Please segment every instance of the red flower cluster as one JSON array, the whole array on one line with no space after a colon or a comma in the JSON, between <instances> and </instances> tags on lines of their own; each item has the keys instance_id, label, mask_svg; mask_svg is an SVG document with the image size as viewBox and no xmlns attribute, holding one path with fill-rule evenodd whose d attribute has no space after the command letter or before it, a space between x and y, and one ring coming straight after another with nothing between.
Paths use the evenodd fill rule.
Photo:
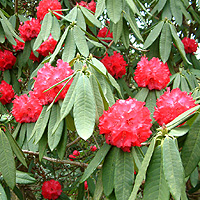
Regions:
<instances>
[{"instance_id":1,"label":"red flower cluster","mask_svg":"<svg viewBox=\"0 0 200 200\"><path fill-rule=\"evenodd\" d=\"M37 18L41 21L49 11L49 10L53 11L56 10L60 10L62 9L61 4L58 0L43 0L39 2L39 6L37 8L36 6L37 12ZM62 15L62 11L55 11L59 14ZM55 14L55 16L58 18L56 19L60 19L60 16L59 16Z\"/></svg>"},{"instance_id":2,"label":"red flower cluster","mask_svg":"<svg viewBox=\"0 0 200 200\"><path fill-rule=\"evenodd\" d=\"M52 179L53 180L47 181L45 181L42 186L42 194L44 198L50 200L54 200L56 199L61 195L62 191L61 186L59 182Z\"/></svg>"},{"instance_id":3,"label":"red flower cluster","mask_svg":"<svg viewBox=\"0 0 200 200\"><path fill-rule=\"evenodd\" d=\"M97 147L95 146L90 146L90 150L93 152L95 152L97 149Z\"/></svg>"},{"instance_id":4,"label":"red flower cluster","mask_svg":"<svg viewBox=\"0 0 200 200\"><path fill-rule=\"evenodd\" d=\"M69 160L74 161L75 158L80 155L80 152L76 150L74 150L73 153L73 155L69 155Z\"/></svg>"},{"instance_id":5,"label":"red flower cluster","mask_svg":"<svg viewBox=\"0 0 200 200\"><path fill-rule=\"evenodd\" d=\"M39 20L38 20L34 18L33 18L29 21L25 21L24 24L19 26L19 28L20 34L23 40L25 41L29 41L33 38L37 37L39 33L41 28L41 24L40 24Z\"/></svg>"},{"instance_id":6,"label":"red flower cluster","mask_svg":"<svg viewBox=\"0 0 200 200\"><path fill-rule=\"evenodd\" d=\"M0 71L4 71L8 69L11 69L14 64L15 64L16 60L16 58L11 51L5 50L4 51L0 50Z\"/></svg>"},{"instance_id":7,"label":"red flower cluster","mask_svg":"<svg viewBox=\"0 0 200 200\"><path fill-rule=\"evenodd\" d=\"M49 55L49 53L53 53L54 50L56 46L57 42L55 39L54 40L51 34L48 39L41 44L40 46L36 51L41 55L45 57Z\"/></svg>"},{"instance_id":8,"label":"red flower cluster","mask_svg":"<svg viewBox=\"0 0 200 200\"><path fill-rule=\"evenodd\" d=\"M110 32L110 29L109 31L107 27L103 27L105 28L100 29L97 35L97 37L103 38L107 38L105 37L109 38L113 38L113 34L114 33ZM102 40L108 43L112 41L113 40Z\"/></svg>"},{"instance_id":9,"label":"red flower cluster","mask_svg":"<svg viewBox=\"0 0 200 200\"><path fill-rule=\"evenodd\" d=\"M126 62L123 57L120 53L117 53L117 51L112 52L114 53L113 55L109 57L107 53L106 55L101 61L104 65L110 74L117 79L119 78L123 78L121 77L126 74L126 66L127 66Z\"/></svg>"},{"instance_id":10,"label":"red flower cluster","mask_svg":"<svg viewBox=\"0 0 200 200\"><path fill-rule=\"evenodd\" d=\"M185 37L184 39L183 37L182 43L184 44L184 48L186 53L190 53L191 54L197 51L197 49L198 45L194 39L192 39Z\"/></svg>"},{"instance_id":11,"label":"red flower cluster","mask_svg":"<svg viewBox=\"0 0 200 200\"><path fill-rule=\"evenodd\" d=\"M12 87L12 85L10 85L6 82L3 80L2 81L0 85L0 102L4 105L10 103L11 103L12 99L14 96L14 91Z\"/></svg>"},{"instance_id":12,"label":"red flower cluster","mask_svg":"<svg viewBox=\"0 0 200 200\"><path fill-rule=\"evenodd\" d=\"M170 88L167 88L167 90L163 95L162 94L158 100L157 98L157 104L156 102L157 107L155 107L154 115L153 116L160 126L164 125L162 124L167 124L173 120L181 114L186 111L196 106L195 101L196 100L193 100L192 96L187 94L187 92L182 92L179 88L173 89L170 93Z\"/></svg>"},{"instance_id":13,"label":"red flower cluster","mask_svg":"<svg viewBox=\"0 0 200 200\"><path fill-rule=\"evenodd\" d=\"M124 151L130 152L130 148L133 146L141 146L141 143L146 141L151 134L152 133L150 129L152 125L151 123L150 112L148 108L143 106L146 104L137 100L133 98L130 98L126 100L118 100L113 106L108 109L108 111L104 111L103 115L99 119L99 126L100 134L105 134L106 142L109 144L116 146Z\"/></svg>"},{"instance_id":14,"label":"red flower cluster","mask_svg":"<svg viewBox=\"0 0 200 200\"><path fill-rule=\"evenodd\" d=\"M148 59L149 58L143 57L140 59L142 60L137 63L137 67L134 74L135 74L134 79L138 85L140 87L144 87L149 86L147 87L151 90L155 89L158 90L164 89L170 81L170 76L171 74L168 67L167 63L164 64L164 63L159 60L160 59L153 57L149 62Z\"/></svg>"},{"instance_id":15,"label":"red flower cluster","mask_svg":"<svg viewBox=\"0 0 200 200\"><path fill-rule=\"evenodd\" d=\"M96 9L96 2L93 1L95 0L93 0L89 3L85 2L86 1L81 1L81 2L77 4L81 6L82 6L90 10L95 13Z\"/></svg>"},{"instance_id":16,"label":"red flower cluster","mask_svg":"<svg viewBox=\"0 0 200 200\"><path fill-rule=\"evenodd\" d=\"M30 92L32 96L28 97L27 94L26 94L19 96L16 95L14 100L13 101L13 106L12 113L15 118L17 122L22 123L27 123L36 122L42 110L42 105L40 101Z\"/></svg>"},{"instance_id":17,"label":"red flower cluster","mask_svg":"<svg viewBox=\"0 0 200 200\"><path fill-rule=\"evenodd\" d=\"M37 78L33 78L35 79L34 89L33 91L35 96L40 100L43 105L50 104L54 99L60 90L65 84L67 82L64 82L56 86L50 90L46 92L43 92L48 89L55 84L61 81L69 76L73 74L74 70L72 70L68 63L64 62L60 59L58 60L57 61L57 67L54 67L49 64L51 63L45 63L43 68L39 69L37 74ZM72 82L72 79L63 90L57 98L55 102L56 102L60 99L64 99L65 96Z\"/></svg>"}]
</instances>

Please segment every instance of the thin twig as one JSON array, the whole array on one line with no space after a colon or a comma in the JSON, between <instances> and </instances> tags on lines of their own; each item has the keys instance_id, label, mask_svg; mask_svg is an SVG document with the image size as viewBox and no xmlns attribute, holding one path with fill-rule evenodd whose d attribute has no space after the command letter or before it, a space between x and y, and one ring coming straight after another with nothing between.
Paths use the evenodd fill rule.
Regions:
<instances>
[{"instance_id":1,"label":"thin twig","mask_svg":"<svg viewBox=\"0 0 200 200\"><path fill-rule=\"evenodd\" d=\"M136 50L144 52L149 52L151 50L145 50L138 48L135 47L130 44L130 48L131 47Z\"/></svg>"},{"instance_id":2,"label":"thin twig","mask_svg":"<svg viewBox=\"0 0 200 200\"><path fill-rule=\"evenodd\" d=\"M66 145L66 148L68 148L74 144L75 144L82 138L80 137L77 138L72 142Z\"/></svg>"}]
</instances>

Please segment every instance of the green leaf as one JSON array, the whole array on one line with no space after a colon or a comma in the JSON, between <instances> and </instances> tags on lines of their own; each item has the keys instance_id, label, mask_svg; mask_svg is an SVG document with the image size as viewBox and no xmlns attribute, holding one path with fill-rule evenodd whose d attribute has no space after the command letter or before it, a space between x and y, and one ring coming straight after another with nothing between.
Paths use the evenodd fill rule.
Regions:
<instances>
[{"instance_id":1,"label":"green leaf","mask_svg":"<svg viewBox=\"0 0 200 200\"><path fill-rule=\"evenodd\" d=\"M181 76L181 81L180 79L181 83L181 91L186 91L188 94L190 91L190 89L187 82L185 77L183 76Z\"/></svg>"},{"instance_id":2,"label":"green leaf","mask_svg":"<svg viewBox=\"0 0 200 200\"><path fill-rule=\"evenodd\" d=\"M199 177L198 173L199 175L198 168L197 166L194 171L191 173L190 177L191 185L195 188L197 185L199 180L198 175Z\"/></svg>"},{"instance_id":3,"label":"green leaf","mask_svg":"<svg viewBox=\"0 0 200 200\"><path fill-rule=\"evenodd\" d=\"M36 182L36 180L33 176L32 174L16 170L16 183L21 184L32 184Z\"/></svg>"},{"instance_id":4,"label":"green leaf","mask_svg":"<svg viewBox=\"0 0 200 200\"><path fill-rule=\"evenodd\" d=\"M3 131L0 129L0 164L0 170L7 185L13 189L15 187L16 181L16 171L14 158L11 146L10 145L9 141Z\"/></svg>"},{"instance_id":5,"label":"green leaf","mask_svg":"<svg viewBox=\"0 0 200 200\"><path fill-rule=\"evenodd\" d=\"M34 144L34 137L31 138L31 139L27 141L28 145L27 143L29 150L34 152L38 151L38 144ZM26 136L28 140L31 136L31 134L34 128L35 124L36 123L27 123L27 136Z\"/></svg>"},{"instance_id":6,"label":"green leaf","mask_svg":"<svg viewBox=\"0 0 200 200\"><path fill-rule=\"evenodd\" d=\"M94 15L86 8L82 6L80 6L82 12L85 17L94 25L99 28L101 28L101 22L94 16L96 15Z\"/></svg>"},{"instance_id":7,"label":"green leaf","mask_svg":"<svg viewBox=\"0 0 200 200\"><path fill-rule=\"evenodd\" d=\"M182 14L182 13L179 1L175 0L170 0L170 6L172 14L175 18L176 22L180 25L182 24L182 19L183 21Z\"/></svg>"},{"instance_id":8,"label":"green leaf","mask_svg":"<svg viewBox=\"0 0 200 200\"><path fill-rule=\"evenodd\" d=\"M184 144L181 152L181 156L186 177L189 176L198 164L200 160L199 152L200 152L200 115L198 115L198 116L192 125L190 129Z\"/></svg>"},{"instance_id":9,"label":"green leaf","mask_svg":"<svg viewBox=\"0 0 200 200\"><path fill-rule=\"evenodd\" d=\"M170 55L172 43L172 38L169 24L167 23L166 22L163 26L160 38L160 43L159 47L160 47L159 49L161 58L164 63L167 62L168 59Z\"/></svg>"},{"instance_id":10,"label":"green leaf","mask_svg":"<svg viewBox=\"0 0 200 200\"><path fill-rule=\"evenodd\" d=\"M130 0L126 0L127 3L130 7L133 13L136 14L137 13L138 15L139 12L134 2L135 1Z\"/></svg>"},{"instance_id":11,"label":"green leaf","mask_svg":"<svg viewBox=\"0 0 200 200\"><path fill-rule=\"evenodd\" d=\"M173 82L173 88L172 86L173 89L178 88L179 88L180 84L180 77L181 79L180 73L177 73L177 74Z\"/></svg>"},{"instance_id":12,"label":"green leaf","mask_svg":"<svg viewBox=\"0 0 200 200\"><path fill-rule=\"evenodd\" d=\"M162 22L161 20L154 28L150 33L146 39L144 45L143 49L144 48L145 49L149 47L158 37L159 36L161 31L164 24L163 20Z\"/></svg>"},{"instance_id":13,"label":"green leaf","mask_svg":"<svg viewBox=\"0 0 200 200\"><path fill-rule=\"evenodd\" d=\"M93 200L99 200L100 199L103 192L103 188L102 177L102 169L98 175L97 184L96 182L95 190L93 198Z\"/></svg>"},{"instance_id":14,"label":"green leaf","mask_svg":"<svg viewBox=\"0 0 200 200\"><path fill-rule=\"evenodd\" d=\"M123 29L121 39L126 49L130 48L129 47L130 42L129 35L129 29L125 20L123 20Z\"/></svg>"},{"instance_id":15,"label":"green leaf","mask_svg":"<svg viewBox=\"0 0 200 200\"><path fill-rule=\"evenodd\" d=\"M118 152L118 148L113 146L106 156L103 164L102 171L102 181L104 192L105 195L108 196L111 194L114 188L114 177L115 167L116 157Z\"/></svg>"},{"instance_id":16,"label":"green leaf","mask_svg":"<svg viewBox=\"0 0 200 200\"><path fill-rule=\"evenodd\" d=\"M106 0L106 6L108 14L108 16L111 20L112 21L115 23L117 23L120 19L122 11L123 4L122 0L117 0L119 1L113 0Z\"/></svg>"},{"instance_id":17,"label":"green leaf","mask_svg":"<svg viewBox=\"0 0 200 200\"><path fill-rule=\"evenodd\" d=\"M161 146L157 146L154 152L150 163L148 168L147 173L144 189L144 194L143 199L146 200L154 199L163 200L169 200L170 194L169 189L166 182L163 171L163 162L161 154Z\"/></svg>"},{"instance_id":18,"label":"green leaf","mask_svg":"<svg viewBox=\"0 0 200 200\"><path fill-rule=\"evenodd\" d=\"M124 89L124 93L125 92L130 96L133 98L134 96L133 92L131 90L123 78L119 78L121 79L117 79L117 81L121 88L122 87Z\"/></svg>"},{"instance_id":19,"label":"green leaf","mask_svg":"<svg viewBox=\"0 0 200 200\"><path fill-rule=\"evenodd\" d=\"M76 21L77 15L77 9L78 11L77 6L75 6L72 10L71 9L69 13L65 18L65 19L71 22Z\"/></svg>"},{"instance_id":20,"label":"green leaf","mask_svg":"<svg viewBox=\"0 0 200 200\"><path fill-rule=\"evenodd\" d=\"M10 71L9 70L5 70L3 74L3 80L9 84L10 84L11 80Z\"/></svg>"},{"instance_id":21,"label":"green leaf","mask_svg":"<svg viewBox=\"0 0 200 200\"><path fill-rule=\"evenodd\" d=\"M35 51L39 48L43 41L42 35L41 32L40 32L37 37L34 43L33 47L33 51Z\"/></svg>"},{"instance_id":22,"label":"green leaf","mask_svg":"<svg viewBox=\"0 0 200 200\"><path fill-rule=\"evenodd\" d=\"M28 60L30 56L31 52L31 45L30 41L26 41L25 44L24 49L22 55L22 61L24 65Z\"/></svg>"},{"instance_id":23,"label":"green leaf","mask_svg":"<svg viewBox=\"0 0 200 200\"><path fill-rule=\"evenodd\" d=\"M109 107L111 107L115 102L113 91L111 89L111 85L110 87L109 83L106 82L106 92L105 97L108 101Z\"/></svg>"},{"instance_id":24,"label":"green leaf","mask_svg":"<svg viewBox=\"0 0 200 200\"><path fill-rule=\"evenodd\" d=\"M45 153L47 146L48 141L47 136L47 131L45 131L44 134L43 133L41 140L40 138L38 145L39 143L39 161L41 161Z\"/></svg>"},{"instance_id":25,"label":"green leaf","mask_svg":"<svg viewBox=\"0 0 200 200\"><path fill-rule=\"evenodd\" d=\"M0 200L7 200L7 197L5 192L4 189L0 183Z\"/></svg>"},{"instance_id":26,"label":"green leaf","mask_svg":"<svg viewBox=\"0 0 200 200\"><path fill-rule=\"evenodd\" d=\"M92 65L89 61L89 64L93 67L95 67L95 71L96 70L103 74L104 75L106 75L107 71L106 67L104 66L102 62L101 62L97 59L93 57L92 59L92 63L93 63Z\"/></svg>"},{"instance_id":27,"label":"green leaf","mask_svg":"<svg viewBox=\"0 0 200 200\"><path fill-rule=\"evenodd\" d=\"M102 14L105 9L105 0L97 0L96 11L95 12L95 16L98 17Z\"/></svg>"},{"instance_id":28,"label":"green leaf","mask_svg":"<svg viewBox=\"0 0 200 200\"><path fill-rule=\"evenodd\" d=\"M167 136L164 140L162 147L163 165L163 169L165 177L166 180L171 193L175 200L179 200L181 196L181 191L185 183L184 169L183 168L182 163L179 152L176 145L174 140Z\"/></svg>"},{"instance_id":29,"label":"green leaf","mask_svg":"<svg viewBox=\"0 0 200 200\"><path fill-rule=\"evenodd\" d=\"M168 0L159 0L157 6L158 10L158 14L161 10L163 10L164 7L167 1Z\"/></svg>"},{"instance_id":30,"label":"green leaf","mask_svg":"<svg viewBox=\"0 0 200 200\"><path fill-rule=\"evenodd\" d=\"M166 18L170 20L172 17L172 15L170 7L170 1L166 1L166 3L162 11L162 19L166 19Z\"/></svg>"},{"instance_id":31,"label":"green leaf","mask_svg":"<svg viewBox=\"0 0 200 200\"><path fill-rule=\"evenodd\" d=\"M76 91L76 95L75 99L73 112L75 124L77 131L79 136L85 140L87 140L92 134L94 129L95 121L95 101L94 96L91 85L89 79L86 75L82 75L79 79L77 84Z\"/></svg>"},{"instance_id":32,"label":"green leaf","mask_svg":"<svg viewBox=\"0 0 200 200\"><path fill-rule=\"evenodd\" d=\"M86 169L80 181L80 183L82 183L86 180L88 179L88 178L94 171L99 165L105 157L110 149L112 147L106 143L104 143L104 144L97 152L95 156L90 163Z\"/></svg>"},{"instance_id":33,"label":"green leaf","mask_svg":"<svg viewBox=\"0 0 200 200\"><path fill-rule=\"evenodd\" d=\"M134 161L139 171L141 166L141 165L144 158L144 155L140 147L135 146L133 147L132 148L131 152L134 159Z\"/></svg>"},{"instance_id":34,"label":"green leaf","mask_svg":"<svg viewBox=\"0 0 200 200\"><path fill-rule=\"evenodd\" d=\"M148 88L144 87L146 88L143 88L136 94L134 98L138 100L139 101L143 101L144 102L145 101L147 97L149 92L150 92Z\"/></svg>"},{"instance_id":35,"label":"green leaf","mask_svg":"<svg viewBox=\"0 0 200 200\"><path fill-rule=\"evenodd\" d=\"M112 28L113 32L113 39L115 43L116 44L120 38L123 31L123 18L121 17L119 21L115 24L114 23Z\"/></svg>"},{"instance_id":36,"label":"green leaf","mask_svg":"<svg viewBox=\"0 0 200 200\"><path fill-rule=\"evenodd\" d=\"M117 199L121 199L126 200L128 199L131 193L133 187L134 177L134 165L133 158L131 154L132 153L122 151L120 148L118 154L116 157L115 169L114 180L115 195Z\"/></svg>"},{"instance_id":37,"label":"green leaf","mask_svg":"<svg viewBox=\"0 0 200 200\"><path fill-rule=\"evenodd\" d=\"M43 39L45 41L47 40L50 34L52 26L52 15L50 12L46 14L42 22L42 24L40 32Z\"/></svg>"},{"instance_id":38,"label":"green leaf","mask_svg":"<svg viewBox=\"0 0 200 200\"><path fill-rule=\"evenodd\" d=\"M23 123L21 127L19 135L17 139L17 142L21 148L23 146L26 134L27 128L27 124L25 123Z\"/></svg>"},{"instance_id":39,"label":"green leaf","mask_svg":"<svg viewBox=\"0 0 200 200\"><path fill-rule=\"evenodd\" d=\"M153 154L156 141L154 137L151 142L150 146L149 146L144 158L142 164L136 177L134 186L130 197L129 196L129 200L131 200L136 199L137 193L142 182L144 178L144 176L146 172L149 165L150 159L151 161L152 154Z\"/></svg>"},{"instance_id":40,"label":"green leaf","mask_svg":"<svg viewBox=\"0 0 200 200\"><path fill-rule=\"evenodd\" d=\"M89 54L89 50L86 40L84 32L77 26L74 26L73 32L74 36L74 39L77 47L79 51L83 56L87 57Z\"/></svg>"},{"instance_id":41,"label":"green leaf","mask_svg":"<svg viewBox=\"0 0 200 200\"><path fill-rule=\"evenodd\" d=\"M85 19L80 9L78 9L77 12L77 20L75 21L77 21L76 25L80 27L82 29L86 31L86 26Z\"/></svg>"},{"instance_id":42,"label":"green leaf","mask_svg":"<svg viewBox=\"0 0 200 200\"><path fill-rule=\"evenodd\" d=\"M60 36L60 26L58 20L56 16L53 16L52 23L51 34L53 38L57 41L59 40Z\"/></svg>"},{"instance_id":43,"label":"green leaf","mask_svg":"<svg viewBox=\"0 0 200 200\"><path fill-rule=\"evenodd\" d=\"M156 97L155 90L150 90L152 91L149 91L146 101L146 106L150 111L151 112L151 116L152 120L154 120L153 116L154 110L155 105L156 107Z\"/></svg>"},{"instance_id":44,"label":"green leaf","mask_svg":"<svg viewBox=\"0 0 200 200\"><path fill-rule=\"evenodd\" d=\"M175 128L170 131L169 134L174 136L179 137L184 135L189 131L190 127L187 125L183 125L179 127L177 127Z\"/></svg>"},{"instance_id":45,"label":"green leaf","mask_svg":"<svg viewBox=\"0 0 200 200\"><path fill-rule=\"evenodd\" d=\"M5 41L5 35L1 22L0 24L0 43L4 43Z\"/></svg>"}]
</instances>

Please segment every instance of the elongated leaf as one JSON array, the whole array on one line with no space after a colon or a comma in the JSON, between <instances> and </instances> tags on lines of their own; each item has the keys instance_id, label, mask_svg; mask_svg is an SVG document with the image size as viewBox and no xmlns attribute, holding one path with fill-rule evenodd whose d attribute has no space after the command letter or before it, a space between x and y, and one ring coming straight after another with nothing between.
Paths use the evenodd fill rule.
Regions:
<instances>
[{"instance_id":1,"label":"elongated leaf","mask_svg":"<svg viewBox=\"0 0 200 200\"><path fill-rule=\"evenodd\" d=\"M13 189L15 185L16 181L16 171L14 158L13 154L12 149L8 140L6 136L2 130L0 129L0 164L0 170L7 185Z\"/></svg>"},{"instance_id":2,"label":"elongated leaf","mask_svg":"<svg viewBox=\"0 0 200 200\"><path fill-rule=\"evenodd\" d=\"M143 101L143 103L146 99L148 95L149 91L149 89L147 88L142 88L135 96L134 98L138 100L139 101Z\"/></svg>"},{"instance_id":3,"label":"elongated leaf","mask_svg":"<svg viewBox=\"0 0 200 200\"><path fill-rule=\"evenodd\" d=\"M111 87L106 81L106 92L105 96L108 101L110 108L115 102L114 95L113 94L113 90L112 92Z\"/></svg>"},{"instance_id":4,"label":"elongated leaf","mask_svg":"<svg viewBox=\"0 0 200 200\"><path fill-rule=\"evenodd\" d=\"M129 29L125 20L123 20L123 29L121 39L126 49L130 48L129 47L130 42L129 35Z\"/></svg>"},{"instance_id":5,"label":"elongated leaf","mask_svg":"<svg viewBox=\"0 0 200 200\"><path fill-rule=\"evenodd\" d=\"M125 152L120 149L119 148L119 152L116 158L115 170L114 179L115 195L117 199L121 199L126 200L128 199L131 193L133 187L134 177L134 164L132 155L128 152Z\"/></svg>"},{"instance_id":6,"label":"elongated leaf","mask_svg":"<svg viewBox=\"0 0 200 200\"><path fill-rule=\"evenodd\" d=\"M144 195L143 199L146 200L154 199L155 200L169 200L170 194L169 189L166 182L163 171L163 161L161 155L161 146L157 146L154 152L150 163L147 171L147 175L145 183L144 191Z\"/></svg>"},{"instance_id":7,"label":"elongated leaf","mask_svg":"<svg viewBox=\"0 0 200 200\"><path fill-rule=\"evenodd\" d=\"M88 179L88 178L94 171L102 161L104 159L111 147L111 146L106 143L104 143L104 144L98 151L95 156L90 163L86 169L80 181L80 183L81 183Z\"/></svg>"},{"instance_id":8,"label":"elongated leaf","mask_svg":"<svg viewBox=\"0 0 200 200\"><path fill-rule=\"evenodd\" d=\"M165 23L162 30L160 39L160 43L159 47L160 53L161 58L164 63L167 62L168 59L170 55L172 44L172 38L169 24L167 23Z\"/></svg>"},{"instance_id":9,"label":"elongated leaf","mask_svg":"<svg viewBox=\"0 0 200 200\"><path fill-rule=\"evenodd\" d=\"M40 29L41 35L42 37L45 42L48 38L50 34L52 26L52 14L50 12L46 14L42 22L41 31Z\"/></svg>"},{"instance_id":10,"label":"elongated leaf","mask_svg":"<svg viewBox=\"0 0 200 200\"><path fill-rule=\"evenodd\" d=\"M119 1L113 0L106 0L106 6L109 18L115 23L117 23L120 19L122 11L122 4L123 4L122 0L117 0Z\"/></svg>"},{"instance_id":11,"label":"elongated leaf","mask_svg":"<svg viewBox=\"0 0 200 200\"><path fill-rule=\"evenodd\" d=\"M16 170L16 183L21 184L32 184L36 182L36 180L33 176L33 175L28 173Z\"/></svg>"},{"instance_id":12,"label":"elongated leaf","mask_svg":"<svg viewBox=\"0 0 200 200\"><path fill-rule=\"evenodd\" d=\"M137 193L142 182L147 169L149 165L149 163L151 159L152 155L154 151L155 143L156 141L154 137L151 142L150 146L149 146L144 158L142 164L136 177L134 186L130 197L129 196L129 200L131 200L136 199Z\"/></svg>"},{"instance_id":13,"label":"elongated leaf","mask_svg":"<svg viewBox=\"0 0 200 200\"><path fill-rule=\"evenodd\" d=\"M75 6L69 13L65 18L67 20L71 22L76 21L77 15L77 9L78 11L77 6Z\"/></svg>"},{"instance_id":14,"label":"elongated leaf","mask_svg":"<svg viewBox=\"0 0 200 200\"><path fill-rule=\"evenodd\" d=\"M133 148L132 146L132 151L131 152L135 163L137 168L138 168L139 171L141 166L141 165L144 158L144 155L141 149L142 148L140 148L136 146L134 146Z\"/></svg>"},{"instance_id":15,"label":"elongated leaf","mask_svg":"<svg viewBox=\"0 0 200 200\"><path fill-rule=\"evenodd\" d=\"M27 124L25 123L23 123L21 127L19 135L17 139L17 143L18 143L20 147L22 147L24 143L27 129Z\"/></svg>"},{"instance_id":16,"label":"elongated leaf","mask_svg":"<svg viewBox=\"0 0 200 200\"><path fill-rule=\"evenodd\" d=\"M179 137L184 135L189 131L190 127L187 125L183 125L179 127L177 127L171 130L169 134L175 136Z\"/></svg>"},{"instance_id":17,"label":"elongated leaf","mask_svg":"<svg viewBox=\"0 0 200 200\"><path fill-rule=\"evenodd\" d=\"M115 167L116 157L118 152L118 148L116 147L112 147L112 148L108 153L105 158L103 165L102 172L102 179L104 191L104 194L107 196L109 196L112 192L114 188L114 177Z\"/></svg>"},{"instance_id":18,"label":"elongated leaf","mask_svg":"<svg viewBox=\"0 0 200 200\"><path fill-rule=\"evenodd\" d=\"M126 0L127 3L130 7L134 14L138 14L139 12L136 5L135 5L134 1L130 0Z\"/></svg>"},{"instance_id":19,"label":"elongated leaf","mask_svg":"<svg viewBox=\"0 0 200 200\"><path fill-rule=\"evenodd\" d=\"M101 22L95 17L96 16L92 14L89 10L82 6L80 7L82 12L87 19L94 25L99 28L101 28Z\"/></svg>"},{"instance_id":20,"label":"elongated leaf","mask_svg":"<svg viewBox=\"0 0 200 200\"><path fill-rule=\"evenodd\" d=\"M143 48L145 49L149 47L158 37L162 29L164 22L162 21L158 23L150 33L145 41L144 46Z\"/></svg>"},{"instance_id":21,"label":"elongated leaf","mask_svg":"<svg viewBox=\"0 0 200 200\"><path fill-rule=\"evenodd\" d=\"M180 155L174 140L169 137L166 137L164 140L163 147L162 145L163 164L163 169L165 177L166 180L171 193L175 200L179 200L181 196L181 191L183 187L185 182L184 177L185 179L184 171L181 160Z\"/></svg>"},{"instance_id":22,"label":"elongated leaf","mask_svg":"<svg viewBox=\"0 0 200 200\"><path fill-rule=\"evenodd\" d=\"M102 169L101 171L98 175L97 184L96 182L95 190L93 198L93 200L99 200L100 199L103 192L103 188L102 177Z\"/></svg>"},{"instance_id":23,"label":"elongated leaf","mask_svg":"<svg viewBox=\"0 0 200 200\"><path fill-rule=\"evenodd\" d=\"M40 138L38 145L39 143L39 161L41 161L45 153L48 141L47 135L47 131L45 131L44 134L43 133L41 140Z\"/></svg>"},{"instance_id":24,"label":"elongated leaf","mask_svg":"<svg viewBox=\"0 0 200 200\"><path fill-rule=\"evenodd\" d=\"M181 153L182 151L181 156L185 172L186 177L189 176L198 164L200 160L200 153L199 155L200 149L200 115L198 115L198 116L192 125L189 132L184 144Z\"/></svg>"},{"instance_id":25,"label":"elongated leaf","mask_svg":"<svg viewBox=\"0 0 200 200\"><path fill-rule=\"evenodd\" d=\"M4 43L5 41L5 35L1 22L0 24L0 43Z\"/></svg>"},{"instance_id":26,"label":"elongated leaf","mask_svg":"<svg viewBox=\"0 0 200 200\"><path fill-rule=\"evenodd\" d=\"M33 51L35 51L39 48L43 41L42 35L41 32L40 32L37 37L34 43L33 47Z\"/></svg>"},{"instance_id":27,"label":"elongated leaf","mask_svg":"<svg viewBox=\"0 0 200 200\"><path fill-rule=\"evenodd\" d=\"M175 18L176 22L180 25L182 24L182 20L183 20L181 8L179 2L180 1L174 0L170 0L170 6L172 14Z\"/></svg>"},{"instance_id":28,"label":"elongated leaf","mask_svg":"<svg viewBox=\"0 0 200 200\"><path fill-rule=\"evenodd\" d=\"M7 200L7 197L5 192L4 189L0 183L0 200Z\"/></svg>"},{"instance_id":29,"label":"elongated leaf","mask_svg":"<svg viewBox=\"0 0 200 200\"><path fill-rule=\"evenodd\" d=\"M53 38L57 41L59 40L60 36L60 26L58 20L56 16L53 16L52 24L51 33Z\"/></svg>"},{"instance_id":30,"label":"elongated leaf","mask_svg":"<svg viewBox=\"0 0 200 200\"><path fill-rule=\"evenodd\" d=\"M91 66L94 67L95 65L95 69L96 69L101 73L104 75L106 75L107 71L106 67L104 66L102 62L101 62L97 59L93 57L92 60L93 65Z\"/></svg>"},{"instance_id":31,"label":"elongated leaf","mask_svg":"<svg viewBox=\"0 0 200 200\"><path fill-rule=\"evenodd\" d=\"M31 134L34 128L35 124L36 123L27 123L27 136L26 136L28 141L27 142L28 148L29 150L34 152L38 151L38 144L34 144L34 137L32 137L29 141L29 139L31 136Z\"/></svg>"},{"instance_id":32,"label":"elongated leaf","mask_svg":"<svg viewBox=\"0 0 200 200\"><path fill-rule=\"evenodd\" d=\"M113 38L115 43L117 43L121 36L123 29L123 18L121 17L119 21L115 24L113 24Z\"/></svg>"},{"instance_id":33,"label":"elongated leaf","mask_svg":"<svg viewBox=\"0 0 200 200\"><path fill-rule=\"evenodd\" d=\"M187 82L185 77L181 76L181 81L180 79L181 83L181 91L186 91L188 94L190 91L190 89Z\"/></svg>"},{"instance_id":34,"label":"elongated leaf","mask_svg":"<svg viewBox=\"0 0 200 200\"><path fill-rule=\"evenodd\" d=\"M153 121L154 120L153 116L154 110L155 105L156 107L156 97L155 90L150 90L152 91L149 91L146 101L146 108L147 106L151 113L151 117Z\"/></svg>"},{"instance_id":35,"label":"elongated leaf","mask_svg":"<svg viewBox=\"0 0 200 200\"><path fill-rule=\"evenodd\" d=\"M158 7L157 5L158 9L158 13L162 10L165 5L167 1L168 0L159 0L158 3Z\"/></svg>"},{"instance_id":36,"label":"elongated leaf","mask_svg":"<svg viewBox=\"0 0 200 200\"><path fill-rule=\"evenodd\" d=\"M85 19L80 9L78 9L77 12L77 21L76 25L80 27L82 29L86 31L86 26Z\"/></svg>"},{"instance_id":37,"label":"elongated leaf","mask_svg":"<svg viewBox=\"0 0 200 200\"><path fill-rule=\"evenodd\" d=\"M174 80L173 85L173 89L178 88L179 88L180 84L180 73L177 73L177 74Z\"/></svg>"},{"instance_id":38,"label":"elongated leaf","mask_svg":"<svg viewBox=\"0 0 200 200\"><path fill-rule=\"evenodd\" d=\"M97 3L96 7L95 16L98 17L102 14L105 8L105 0L98 0Z\"/></svg>"},{"instance_id":39,"label":"elongated leaf","mask_svg":"<svg viewBox=\"0 0 200 200\"><path fill-rule=\"evenodd\" d=\"M73 112L74 116L75 125L78 133L80 137L86 140L92 135L94 129L95 121L95 101L94 96L90 82L88 77L84 75L81 75L79 79L77 84L76 91L76 95L75 99Z\"/></svg>"}]
</instances>

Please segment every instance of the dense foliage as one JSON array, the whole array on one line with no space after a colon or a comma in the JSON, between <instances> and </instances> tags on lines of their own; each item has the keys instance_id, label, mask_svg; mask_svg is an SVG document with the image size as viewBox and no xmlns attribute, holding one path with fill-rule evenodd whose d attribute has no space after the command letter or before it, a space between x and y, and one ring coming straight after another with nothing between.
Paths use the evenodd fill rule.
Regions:
<instances>
[{"instance_id":1,"label":"dense foliage","mask_svg":"<svg viewBox=\"0 0 200 200\"><path fill-rule=\"evenodd\" d=\"M200 93L200 64L198 52L198 42L200 38L200 8L199 1L185 0L98 0L86 1L64 0L27 0L1 0L0 17L0 199L4 200L17 198L21 200L26 199L74 199L81 200L88 199L132 200L136 199L153 200L175 200L198 199L200 195L199 169L200 165Z\"/></svg>"}]
</instances>

